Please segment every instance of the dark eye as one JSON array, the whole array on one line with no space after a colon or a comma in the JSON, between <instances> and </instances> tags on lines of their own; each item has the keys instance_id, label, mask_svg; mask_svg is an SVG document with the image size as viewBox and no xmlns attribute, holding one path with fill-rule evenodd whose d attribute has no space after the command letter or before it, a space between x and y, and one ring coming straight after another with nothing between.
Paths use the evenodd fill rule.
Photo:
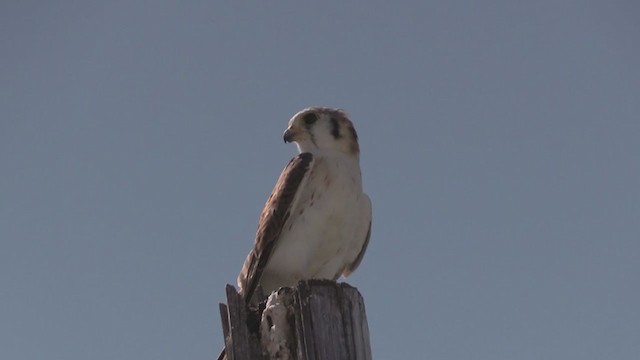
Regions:
<instances>
[{"instance_id":1,"label":"dark eye","mask_svg":"<svg viewBox=\"0 0 640 360\"><path fill-rule=\"evenodd\" d=\"M313 113L309 113L305 115L304 115L303 119L306 125L311 125L315 123L317 119L317 116Z\"/></svg>"}]
</instances>

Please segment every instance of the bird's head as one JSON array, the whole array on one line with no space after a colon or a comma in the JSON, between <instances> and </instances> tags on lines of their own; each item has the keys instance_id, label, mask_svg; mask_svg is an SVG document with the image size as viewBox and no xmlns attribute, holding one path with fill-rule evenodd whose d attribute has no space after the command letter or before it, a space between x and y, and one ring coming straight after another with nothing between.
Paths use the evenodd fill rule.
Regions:
<instances>
[{"instance_id":1,"label":"bird's head","mask_svg":"<svg viewBox=\"0 0 640 360\"><path fill-rule=\"evenodd\" d=\"M283 136L285 142L295 142L300 152L322 153L341 153L353 156L359 156L359 149L357 133L347 115L343 110L321 107L312 107L303 110L294 115L289 121L289 125Z\"/></svg>"}]
</instances>

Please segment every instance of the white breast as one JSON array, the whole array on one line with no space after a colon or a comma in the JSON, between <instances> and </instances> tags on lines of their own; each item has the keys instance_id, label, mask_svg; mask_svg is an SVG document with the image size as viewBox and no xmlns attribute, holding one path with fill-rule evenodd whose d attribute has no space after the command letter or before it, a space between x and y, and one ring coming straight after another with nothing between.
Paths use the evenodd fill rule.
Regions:
<instances>
[{"instance_id":1,"label":"white breast","mask_svg":"<svg viewBox=\"0 0 640 360\"><path fill-rule=\"evenodd\" d=\"M352 253L351 248L363 240L354 239L361 220L363 198L360 170L357 159L344 157L336 158L321 158L316 158L305 182L298 191L298 198L262 276L261 284L264 291L270 292L284 286L292 286L303 279L337 279L348 262L347 254Z\"/></svg>"}]
</instances>

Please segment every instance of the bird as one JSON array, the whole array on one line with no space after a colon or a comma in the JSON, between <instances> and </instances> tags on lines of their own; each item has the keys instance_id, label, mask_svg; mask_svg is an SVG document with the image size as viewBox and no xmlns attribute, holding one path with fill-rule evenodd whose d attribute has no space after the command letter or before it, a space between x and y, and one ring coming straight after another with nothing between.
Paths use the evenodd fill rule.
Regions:
<instances>
[{"instance_id":1,"label":"bird","mask_svg":"<svg viewBox=\"0 0 640 360\"><path fill-rule=\"evenodd\" d=\"M265 295L281 288L295 286L299 281L314 279L336 280L342 276L347 277L358 267L368 246L371 233L372 207L370 198L363 190L360 163L360 151L357 132L345 111L326 107L309 107L298 112L290 119L283 135L284 143L296 143L299 154L291 159L280 175L260 215L253 248L249 252L237 277L238 293L247 304L261 301L256 291L259 287ZM219 359L224 359L224 351Z\"/></svg>"}]
</instances>

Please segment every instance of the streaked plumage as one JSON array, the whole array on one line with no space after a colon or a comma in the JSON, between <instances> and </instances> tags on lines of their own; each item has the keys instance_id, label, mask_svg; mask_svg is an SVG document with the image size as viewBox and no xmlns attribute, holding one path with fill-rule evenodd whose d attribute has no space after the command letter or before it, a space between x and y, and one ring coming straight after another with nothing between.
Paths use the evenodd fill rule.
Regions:
<instances>
[{"instance_id":1,"label":"streaked plumage","mask_svg":"<svg viewBox=\"0 0 640 360\"><path fill-rule=\"evenodd\" d=\"M259 285L266 296L281 287L297 285L297 281L311 279L334 279L349 275L357 268L368 245L371 227L371 203L369 198L362 190L358 138L352 123L343 111L329 108L313 107L299 112L292 117L284 134L284 142L296 142L300 153L290 161L281 174L261 213L253 249L249 252L238 277L239 292L248 303L263 300L254 298Z\"/></svg>"},{"instance_id":2,"label":"streaked plumage","mask_svg":"<svg viewBox=\"0 0 640 360\"><path fill-rule=\"evenodd\" d=\"M252 298L259 283L266 294L285 286L294 286L299 280L312 279L336 279L342 275L347 276L357 268L366 249L370 233L371 219L371 204L368 196L363 192L359 162L359 150L356 131L344 111L327 108L314 107L303 110L292 117L284 134L285 142L296 142L301 153L290 161L283 171L261 214L254 247L247 257L238 278L240 292L248 301Z\"/></svg>"}]
</instances>

